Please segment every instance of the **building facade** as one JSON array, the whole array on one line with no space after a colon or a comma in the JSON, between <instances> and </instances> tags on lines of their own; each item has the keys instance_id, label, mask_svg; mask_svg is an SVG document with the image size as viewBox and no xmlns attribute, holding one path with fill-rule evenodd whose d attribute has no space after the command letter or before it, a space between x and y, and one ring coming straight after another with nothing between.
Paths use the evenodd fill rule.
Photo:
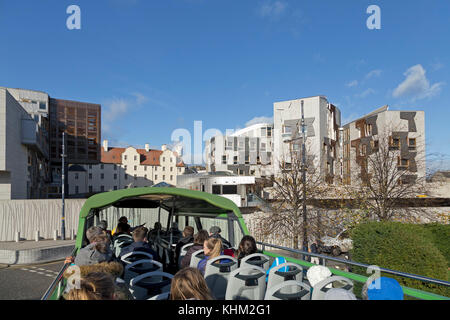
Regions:
<instances>
[{"instance_id":1,"label":"building facade","mask_svg":"<svg viewBox=\"0 0 450 320\"><path fill-rule=\"evenodd\" d=\"M47 184L50 180L48 136L48 94L38 91L0 87L0 199L22 199L47 198Z\"/></svg>"},{"instance_id":2,"label":"building facade","mask_svg":"<svg viewBox=\"0 0 450 320\"><path fill-rule=\"evenodd\" d=\"M247 127L227 136L217 136L210 139L206 144L206 164L208 172L217 172L228 171L238 175L261 177L268 177L272 175L273 135L273 124L267 123L261 123Z\"/></svg>"},{"instance_id":3,"label":"building facade","mask_svg":"<svg viewBox=\"0 0 450 320\"><path fill-rule=\"evenodd\" d=\"M426 174L425 151L425 115L423 111L390 111L386 105L361 118L344 125L342 129L342 139L340 157L340 174L342 183L349 185L359 181L359 177L364 177L369 171L367 158L378 152L381 143L388 144L394 158L394 165L399 169L409 171L404 176L409 182L413 182L419 179L424 179Z\"/></svg>"},{"instance_id":4,"label":"building facade","mask_svg":"<svg viewBox=\"0 0 450 320\"><path fill-rule=\"evenodd\" d=\"M68 171L68 187L69 196L83 195L129 188L144 187L148 187L163 182L173 185L177 185L177 177L185 172L185 167L179 156L180 152L170 150L164 144L160 150L150 149L148 144L145 145L145 149L137 149L133 147L123 148L108 147L108 141L104 139L101 151L101 161L97 164L77 164L71 165Z\"/></svg>"},{"instance_id":5,"label":"building facade","mask_svg":"<svg viewBox=\"0 0 450 320\"><path fill-rule=\"evenodd\" d=\"M273 169L275 176L279 175L283 169L288 169L291 161L290 157L293 152L300 153L302 146L302 128L301 124L302 114L301 107L303 102L306 138L306 151L308 158L307 160L320 169L320 173L328 183L335 183L336 167L336 163L338 159L338 153L339 129L341 125L341 113L339 109L322 96L316 96L307 98L278 102L274 103Z\"/></svg>"}]
</instances>

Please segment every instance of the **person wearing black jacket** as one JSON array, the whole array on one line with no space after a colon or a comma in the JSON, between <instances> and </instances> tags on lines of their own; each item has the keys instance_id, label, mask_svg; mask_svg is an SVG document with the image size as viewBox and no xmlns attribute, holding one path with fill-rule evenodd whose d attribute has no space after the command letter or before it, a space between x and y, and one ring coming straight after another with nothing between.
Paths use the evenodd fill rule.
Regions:
<instances>
[{"instance_id":1,"label":"person wearing black jacket","mask_svg":"<svg viewBox=\"0 0 450 320\"><path fill-rule=\"evenodd\" d=\"M180 269L191 266L190 265L191 259L192 254L197 251L199 250L203 250L204 243L209 237L208 231L204 230L200 230L194 237L194 245L189 248L186 254L181 261Z\"/></svg>"},{"instance_id":2,"label":"person wearing black jacket","mask_svg":"<svg viewBox=\"0 0 450 320\"><path fill-rule=\"evenodd\" d=\"M147 241L147 239L148 229L144 227L139 227L134 230L133 235L134 242L122 249L120 253L119 258L130 252L146 252L152 255L153 256L153 260L160 262L161 260L159 256L150 246Z\"/></svg>"},{"instance_id":3,"label":"person wearing black jacket","mask_svg":"<svg viewBox=\"0 0 450 320\"><path fill-rule=\"evenodd\" d=\"M220 227L216 226L212 226L209 231L210 233L210 237L216 238L221 240L223 245L229 248L231 248L231 243L225 239L220 235L221 231Z\"/></svg>"},{"instance_id":4,"label":"person wearing black jacket","mask_svg":"<svg viewBox=\"0 0 450 320\"><path fill-rule=\"evenodd\" d=\"M180 256L181 248L185 245L194 241L194 236L193 238L194 232L194 228L191 226L186 226L183 231L182 234L183 238L180 239L177 244L175 250L175 262L178 262L179 256Z\"/></svg>"}]
</instances>

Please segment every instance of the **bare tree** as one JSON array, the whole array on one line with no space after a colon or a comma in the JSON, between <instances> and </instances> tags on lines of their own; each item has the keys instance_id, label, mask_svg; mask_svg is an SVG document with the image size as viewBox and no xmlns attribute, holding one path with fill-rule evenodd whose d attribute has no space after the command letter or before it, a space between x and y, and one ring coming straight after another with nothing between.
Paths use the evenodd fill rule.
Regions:
<instances>
[{"instance_id":1,"label":"bare tree","mask_svg":"<svg viewBox=\"0 0 450 320\"><path fill-rule=\"evenodd\" d=\"M277 200L271 204L271 213L262 215L260 219L261 230L264 235L270 235L275 234L292 239L293 247L299 249L299 240L303 238L303 242L308 241L308 234L315 233L313 220L317 219L316 213L310 206L305 207L304 194L305 193L306 203L313 199L323 198L330 186L324 183L324 178L320 173L320 168L315 162L313 156L307 156L306 167L306 183L303 182L302 172L303 168L302 155L300 151L291 148L287 156L282 158L279 162L279 173L269 178L270 184L274 187L270 188L271 197ZM306 156L312 153L306 152Z\"/></svg>"},{"instance_id":2,"label":"bare tree","mask_svg":"<svg viewBox=\"0 0 450 320\"><path fill-rule=\"evenodd\" d=\"M410 206L407 200L426 193L424 144L417 143L423 140L417 135L412 139L408 134L397 130L391 125L384 130L366 140L365 144L360 143L355 147L356 159L360 170L352 170L352 184L347 187L348 197L355 200L362 211L368 214L367 218L385 221L389 220L416 221L424 214L424 210Z\"/></svg>"}]
</instances>

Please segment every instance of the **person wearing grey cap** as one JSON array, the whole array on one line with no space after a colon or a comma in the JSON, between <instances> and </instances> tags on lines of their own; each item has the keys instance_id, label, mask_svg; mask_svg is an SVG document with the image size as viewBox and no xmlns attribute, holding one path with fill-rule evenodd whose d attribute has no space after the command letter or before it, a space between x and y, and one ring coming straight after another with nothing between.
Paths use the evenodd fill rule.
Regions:
<instances>
[{"instance_id":1,"label":"person wearing grey cap","mask_svg":"<svg viewBox=\"0 0 450 320\"><path fill-rule=\"evenodd\" d=\"M221 240L223 245L226 247L231 248L231 243L225 239L220 235L221 231L220 227L216 226L212 226L209 231L210 233L210 237L216 238Z\"/></svg>"}]
</instances>

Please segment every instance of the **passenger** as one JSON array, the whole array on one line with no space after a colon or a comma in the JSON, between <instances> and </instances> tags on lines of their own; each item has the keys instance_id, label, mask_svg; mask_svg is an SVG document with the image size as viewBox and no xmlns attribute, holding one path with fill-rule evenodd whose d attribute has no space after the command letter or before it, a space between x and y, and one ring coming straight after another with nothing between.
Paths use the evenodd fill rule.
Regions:
<instances>
[{"instance_id":1,"label":"passenger","mask_svg":"<svg viewBox=\"0 0 450 320\"><path fill-rule=\"evenodd\" d=\"M120 254L123 249L133 243L133 238L130 234L130 226L127 224L123 222L119 223L116 229L116 232L112 238L112 250L113 250L116 257L119 257Z\"/></svg>"},{"instance_id":2,"label":"passenger","mask_svg":"<svg viewBox=\"0 0 450 320\"><path fill-rule=\"evenodd\" d=\"M311 287L313 287L318 283L333 275L332 274L331 272L327 267L319 265L315 265L315 266L310 267L307 272L307 278L309 282ZM327 288L331 287L331 283L330 285L327 285Z\"/></svg>"},{"instance_id":3,"label":"passenger","mask_svg":"<svg viewBox=\"0 0 450 320\"><path fill-rule=\"evenodd\" d=\"M81 278L80 284L80 288L74 288L70 290L66 297L66 300L116 300L115 292L115 288L114 281L112 276L106 273L100 272L95 272L87 275Z\"/></svg>"},{"instance_id":4,"label":"passenger","mask_svg":"<svg viewBox=\"0 0 450 320\"><path fill-rule=\"evenodd\" d=\"M162 230L162 226L160 222L155 222L154 227L149 233L148 238L149 241L154 242L159 234L160 234L161 230Z\"/></svg>"},{"instance_id":5,"label":"passenger","mask_svg":"<svg viewBox=\"0 0 450 320\"><path fill-rule=\"evenodd\" d=\"M363 287L362 292L362 296L364 300L404 300L404 295L403 290L398 281L392 278L385 277L381 277L374 280L369 284L366 282Z\"/></svg>"},{"instance_id":6,"label":"passenger","mask_svg":"<svg viewBox=\"0 0 450 320\"><path fill-rule=\"evenodd\" d=\"M189 267L190 265L191 258L193 253L199 250L202 250L204 242L209 238L209 233L205 230L200 230L194 237L194 245L188 249L187 253L186 254L181 261L180 269L181 268Z\"/></svg>"},{"instance_id":7,"label":"passenger","mask_svg":"<svg viewBox=\"0 0 450 320\"><path fill-rule=\"evenodd\" d=\"M108 236L110 240L111 242L112 240L111 230L107 230L107 222L106 220L102 220L102 222L101 220L98 226L108 235Z\"/></svg>"},{"instance_id":8,"label":"passenger","mask_svg":"<svg viewBox=\"0 0 450 320\"><path fill-rule=\"evenodd\" d=\"M207 261L218 256L223 255L223 247L222 242L220 239L214 238L210 238L204 242L203 251L204 249L205 258L204 258L199 262L197 267L204 276L205 272ZM220 263L225 262L229 262L225 259Z\"/></svg>"},{"instance_id":9,"label":"passenger","mask_svg":"<svg viewBox=\"0 0 450 320\"><path fill-rule=\"evenodd\" d=\"M182 236L183 236L178 242L175 249L175 261L178 261L180 254L181 248L185 245L193 242L194 240L194 236L193 238L194 232L194 228L191 226L186 226L183 231Z\"/></svg>"},{"instance_id":10,"label":"passenger","mask_svg":"<svg viewBox=\"0 0 450 320\"><path fill-rule=\"evenodd\" d=\"M148 243L147 239L148 229L145 227L138 227L133 233L133 238L134 242L129 245L121 250L119 255L119 259L120 258L126 254L132 252L145 252L150 254L153 256L153 260L160 261L160 258L156 252L152 249Z\"/></svg>"},{"instance_id":11,"label":"passenger","mask_svg":"<svg viewBox=\"0 0 450 320\"><path fill-rule=\"evenodd\" d=\"M133 297L130 292L127 284L122 280L124 269L123 265L120 262L115 261L111 262L103 262L98 264L79 266L79 275L81 278L85 277L89 274L97 272L106 273L111 275L115 280L115 295L118 300L133 300ZM64 274L64 276L67 280L74 273L67 271ZM73 285L70 285L68 281L67 287L73 287Z\"/></svg>"},{"instance_id":12,"label":"passenger","mask_svg":"<svg viewBox=\"0 0 450 320\"><path fill-rule=\"evenodd\" d=\"M120 219L119 217L118 224L123 223L128 224L128 220L127 217L123 216ZM114 236L114 235L117 231L117 227L113 229L111 233L112 236Z\"/></svg>"},{"instance_id":13,"label":"passenger","mask_svg":"<svg viewBox=\"0 0 450 320\"><path fill-rule=\"evenodd\" d=\"M91 238L92 242L87 246L81 249L80 250L75 258L74 263L78 266L94 264L105 262L114 261L114 255L110 247L110 243L108 238L106 234L102 233Z\"/></svg>"},{"instance_id":14,"label":"passenger","mask_svg":"<svg viewBox=\"0 0 450 320\"><path fill-rule=\"evenodd\" d=\"M89 243L90 244L94 242L93 240L94 238L95 237L99 235L104 234L104 232L102 228L98 226L91 226L86 232L86 238L88 239ZM66 257L65 264L69 263L73 263L75 258L72 256L68 256L70 257ZM81 251L85 248L83 248L79 250ZM85 249L87 247L86 245Z\"/></svg>"},{"instance_id":15,"label":"passenger","mask_svg":"<svg viewBox=\"0 0 450 320\"><path fill-rule=\"evenodd\" d=\"M168 234L172 233L173 237L177 239L179 239L183 237L182 233L178 228L178 224L175 222L173 222L171 227L169 231L170 233Z\"/></svg>"},{"instance_id":16,"label":"passenger","mask_svg":"<svg viewBox=\"0 0 450 320\"><path fill-rule=\"evenodd\" d=\"M316 242L313 242L310 247L310 252L315 254L319 254L318 248L318 244L317 246ZM317 257L311 257L311 263L318 264L316 265L322 264L322 259Z\"/></svg>"},{"instance_id":17,"label":"passenger","mask_svg":"<svg viewBox=\"0 0 450 320\"><path fill-rule=\"evenodd\" d=\"M177 272L173 278L171 283L170 300L214 300L204 278L198 269L194 268L186 268Z\"/></svg>"},{"instance_id":18,"label":"passenger","mask_svg":"<svg viewBox=\"0 0 450 320\"><path fill-rule=\"evenodd\" d=\"M239 245L239 247L236 253L238 260L240 264L241 259L249 255L253 254L257 252L257 248L255 239L251 236L249 235L245 235L242 239Z\"/></svg>"},{"instance_id":19,"label":"passenger","mask_svg":"<svg viewBox=\"0 0 450 320\"><path fill-rule=\"evenodd\" d=\"M214 226L210 228L210 237L216 238L221 240L224 246L230 248L231 248L231 246L230 242L225 239L220 235L221 231L220 227L216 226Z\"/></svg>"}]
</instances>

